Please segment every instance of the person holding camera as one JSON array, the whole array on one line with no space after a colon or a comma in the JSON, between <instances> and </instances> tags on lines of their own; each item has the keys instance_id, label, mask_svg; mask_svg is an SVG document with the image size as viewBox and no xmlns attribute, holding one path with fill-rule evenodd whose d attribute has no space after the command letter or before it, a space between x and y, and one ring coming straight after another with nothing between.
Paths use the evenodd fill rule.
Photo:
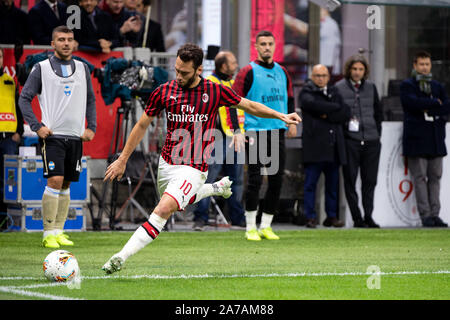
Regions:
<instances>
[{"instance_id":1,"label":"person holding camera","mask_svg":"<svg viewBox=\"0 0 450 320\"><path fill-rule=\"evenodd\" d=\"M44 247L57 248L61 245L74 245L63 231L69 208L70 200L70 182L78 181L81 170L82 141L90 141L94 138L96 129L96 114L95 97L88 67L82 62L72 59L72 55L75 45L74 35L72 30L65 26L59 26L54 29L51 44L55 51L54 55L34 66L24 86L19 99L19 104L25 119L33 130L38 134L44 168L43 173L48 182L42 198L42 210L44 231L42 243ZM31 102L37 94L42 115L42 122L38 121L31 107ZM84 127L87 118L87 128Z\"/></svg>"},{"instance_id":2,"label":"person holding camera","mask_svg":"<svg viewBox=\"0 0 450 320\"><path fill-rule=\"evenodd\" d=\"M134 47L138 46L139 42L139 37L143 22L139 15L134 12L131 12L124 7L124 0L103 0L99 3L98 7L105 12L111 15L116 34L119 39L119 46L129 46Z\"/></svg>"}]
</instances>

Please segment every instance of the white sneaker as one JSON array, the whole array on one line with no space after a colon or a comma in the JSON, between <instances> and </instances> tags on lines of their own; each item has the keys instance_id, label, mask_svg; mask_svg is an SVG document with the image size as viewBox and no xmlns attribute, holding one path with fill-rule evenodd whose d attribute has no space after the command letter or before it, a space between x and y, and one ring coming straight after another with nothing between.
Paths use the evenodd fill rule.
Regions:
<instances>
[{"instance_id":1,"label":"white sneaker","mask_svg":"<svg viewBox=\"0 0 450 320\"><path fill-rule=\"evenodd\" d=\"M217 196L221 196L226 199L230 197L232 195L231 186L233 182L231 180L230 181L228 176L225 176L225 177L218 181L212 184L212 185L214 189L214 195Z\"/></svg>"},{"instance_id":2,"label":"white sneaker","mask_svg":"<svg viewBox=\"0 0 450 320\"><path fill-rule=\"evenodd\" d=\"M104 270L107 274L111 274L115 272L120 271L124 262L123 258L119 257L118 255L114 255L103 265L102 270Z\"/></svg>"}]
</instances>

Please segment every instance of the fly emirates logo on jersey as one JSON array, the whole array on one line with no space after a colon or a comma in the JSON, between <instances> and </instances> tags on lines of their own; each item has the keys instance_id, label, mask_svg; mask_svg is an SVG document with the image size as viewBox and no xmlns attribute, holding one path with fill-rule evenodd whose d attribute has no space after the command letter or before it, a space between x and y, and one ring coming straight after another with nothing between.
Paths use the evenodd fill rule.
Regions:
<instances>
[{"instance_id":1,"label":"fly emirates logo on jersey","mask_svg":"<svg viewBox=\"0 0 450 320\"><path fill-rule=\"evenodd\" d=\"M187 105L181 105L181 114L169 112L167 113L167 117L169 121L180 122L204 122L208 121L209 114L204 114L194 113L196 109L196 107L195 106Z\"/></svg>"}]
</instances>

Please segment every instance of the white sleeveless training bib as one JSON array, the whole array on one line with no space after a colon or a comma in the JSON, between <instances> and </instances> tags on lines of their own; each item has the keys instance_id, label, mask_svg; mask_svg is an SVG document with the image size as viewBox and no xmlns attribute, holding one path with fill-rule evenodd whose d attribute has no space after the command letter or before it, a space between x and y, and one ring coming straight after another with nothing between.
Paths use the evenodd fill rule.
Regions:
<instances>
[{"instance_id":1,"label":"white sleeveless training bib","mask_svg":"<svg viewBox=\"0 0 450 320\"><path fill-rule=\"evenodd\" d=\"M87 98L87 89L85 68L82 62L75 60L75 71L68 77L59 77L52 68L50 61L48 59L40 63L41 70L42 88L41 94L38 96L42 117L41 122L45 124L56 135L81 136L85 129L85 122Z\"/></svg>"}]
</instances>

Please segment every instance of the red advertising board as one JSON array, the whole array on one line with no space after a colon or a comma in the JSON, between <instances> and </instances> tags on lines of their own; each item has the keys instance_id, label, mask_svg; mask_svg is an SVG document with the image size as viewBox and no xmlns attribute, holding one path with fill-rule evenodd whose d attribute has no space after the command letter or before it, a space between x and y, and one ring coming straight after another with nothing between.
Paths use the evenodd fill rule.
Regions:
<instances>
[{"instance_id":1,"label":"red advertising board","mask_svg":"<svg viewBox=\"0 0 450 320\"><path fill-rule=\"evenodd\" d=\"M106 106L101 95L101 86L97 79L91 75L92 84L96 98L97 122L97 130L94 140L83 144L84 151L84 155L90 155L92 158L103 159L107 158L112 138L117 107L121 104L118 98L112 105ZM86 59L97 68L103 68L102 61L106 61L109 57L123 57L123 52L111 52L111 54L93 53L78 51L73 55ZM11 48L6 48L4 51L4 71L14 77L16 75L15 66L14 50ZM28 55L39 53L45 51L42 49L24 49L24 52L20 62L23 63ZM36 96L32 103L33 109L39 120L41 119L41 113L37 97Z\"/></svg>"},{"instance_id":2,"label":"red advertising board","mask_svg":"<svg viewBox=\"0 0 450 320\"><path fill-rule=\"evenodd\" d=\"M250 59L254 61L257 57L257 53L254 47L256 36L260 31L265 30L272 32L274 34L276 45L274 56L274 61L282 62L284 57L283 49L284 45L284 0L252 0L252 14L251 37L251 46Z\"/></svg>"}]
</instances>

